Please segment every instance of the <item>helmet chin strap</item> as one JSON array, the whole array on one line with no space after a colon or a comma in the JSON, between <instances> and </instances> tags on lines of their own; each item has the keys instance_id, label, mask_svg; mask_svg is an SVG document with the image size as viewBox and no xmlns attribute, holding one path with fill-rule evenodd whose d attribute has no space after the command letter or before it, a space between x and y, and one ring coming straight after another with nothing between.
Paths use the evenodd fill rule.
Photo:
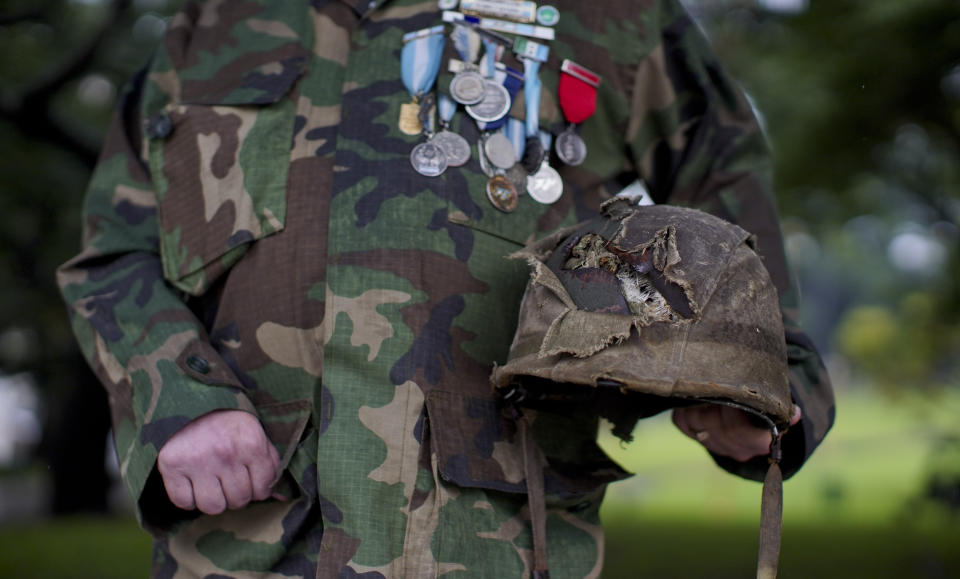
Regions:
<instances>
[{"instance_id":1,"label":"helmet chin strap","mask_svg":"<svg viewBox=\"0 0 960 579\"><path fill-rule=\"evenodd\" d=\"M781 448L781 434L773 424L769 460L769 467L763 483L761 503L761 518L758 556L757 579L774 579L777 574L781 542L783 493L782 488L782 472L779 464L782 457Z\"/></svg>"},{"instance_id":2,"label":"helmet chin strap","mask_svg":"<svg viewBox=\"0 0 960 579\"><path fill-rule=\"evenodd\" d=\"M768 458L769 466L763 482L761 502L760 532L758 550L757 579L775 579L777 575L782 533L783 478L780 463L782 456L781 442L783 433L769 416L743 404L724 399L696 398L700 401L725 405L742 410L760 419L769 429L772 436Z\"/></svg>"}]
</instances>

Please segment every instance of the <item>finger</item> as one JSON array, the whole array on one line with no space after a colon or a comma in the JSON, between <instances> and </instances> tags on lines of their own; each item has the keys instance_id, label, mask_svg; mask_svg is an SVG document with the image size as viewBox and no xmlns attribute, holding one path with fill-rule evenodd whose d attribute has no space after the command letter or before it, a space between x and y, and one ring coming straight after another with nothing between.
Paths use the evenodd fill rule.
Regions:
<instances>
[{"instance_id":1,"label":"finger","mask_svg":"<svg viewBox=\"0 0 960 579\"><path fill-rule=\"evenodd\" d=\"M253 497L252 486L249 473L246 467L240 466L220 474L219 481L226 503L227 508L232 509L238 509L247 505Z\"/></svg>"},{"instance_id":2,"label":"finger","mask_svg":"<svg viewBox=\"0 0 960 579\"><path fill-rule=\"evenodd\" d=\"M181 475L162 475L164 485L167 495L171 502L177 507L184 510L192 510L196 508L194 497L193 488L189 479Z\"/></svg>"},{"instance_id":3,"label":"finger","mask_svg":"<svg viewBox=\"0 0 960 579\"><path fill-rule=\"evenodd\" d=\"M210 476L204 476L192 481L193 485L196 508L202 512L209 515L218 515L225 511L227 507L227 502L222 489L219 478Z\"/></svg>"},{"instance_id":4,"label":"finger","mask_svg":"<svg viewBox=\"0 0 960 579\"><path fill-rule=\"evenodd\" d=\"M793 414L789 422L790 426L793 426L800 422L802 418L802 411L799 405L795 405Z\"/></svg>"},{"instance_id":5,"label":"finger","mask_svg":"<svg viewBox=\"0 0 960 579\"><path fill-rule=\"evenodd\" d=\"M271 496L272 492L272 486L276 481L278 477L278 462L269 457L258 460L252 460L246 467L248 470L248 475L251 482L252 498L257 501L264 500Z\"/></svg>"}]
</instances>

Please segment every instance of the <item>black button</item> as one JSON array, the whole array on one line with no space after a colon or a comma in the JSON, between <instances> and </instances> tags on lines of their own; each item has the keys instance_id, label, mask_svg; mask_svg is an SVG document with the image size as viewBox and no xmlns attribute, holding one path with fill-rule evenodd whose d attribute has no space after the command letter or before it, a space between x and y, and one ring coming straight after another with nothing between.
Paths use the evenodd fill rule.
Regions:
<instances>
[{"instance_id":1,"label":"black button","mask_svg":"<svg viewBox=\"0 0 960 579\"><path fill-rule=\"evenodd\" d=\"M158 113L148 118L146 122L146 130L147 136L151 139L164 139L173 131L173 122L170 116L166 113Z\"/></svg>"},{"instance_id":2,"label":"black button","mask_svg":"<svg viewBox=\"0 0 960 579\"><path fill-rule=\"evenodd\" d=\"M190 369L202 374L206 374L210 372L210 365L208 361L202 357L197 355L190 355L185 362Z\"/></svg>"}]
</instances>

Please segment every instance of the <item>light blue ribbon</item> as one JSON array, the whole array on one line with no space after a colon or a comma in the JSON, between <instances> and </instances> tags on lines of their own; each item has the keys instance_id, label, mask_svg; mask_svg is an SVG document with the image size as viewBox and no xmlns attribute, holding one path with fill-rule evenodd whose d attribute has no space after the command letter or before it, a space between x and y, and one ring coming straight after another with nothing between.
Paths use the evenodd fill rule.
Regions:
<instances>
[{"instance_id":1,"label":"light blue ribbon","mask_svg":"<svg viewBox=\"0 0 960 579\"><path fill-rule=\"evenodd\" d=\"M461 25L455 25L450 35L455 49L458 54L465 63L472 64L476 62L481 44L480 35L470 27Z\"/></svg>"},{"instance_id":2,"label":"light blue ribbon","mask_svg":"<svg viewBox=\"0 0 960 579\"><path fill-rule=\"evenodd\" d=\"M441 26L414 33L414 37L403 45L401 57L401 71L403 83L411 96L418 98L429 91L433 85L439 72L445 41Z\"/></svg>"},{"instance_id":3,"label":"light blue ribbon","mask_svg":"<svg viewBox=\"0 0 960 579\"><path fill-rule=\"evenodd\" d=\"M505 135L513 145L515 154L515 161L518 162L522 159L525 148L526 140L524 130L524 122L513 117L509 117L503 130Z\"/></svg>"},{"instance_id":4,"label":"light blue ribbon","mask_svg":"<svg viewBox=\"0 0 960 579\"><path fill-rule=\"evenodd\" d=\"M446 126L454 116L457 110L457 102L447 95L442 93L440 93L438 97L438 114L442 125Z\"/></svg>"},{"instance_id":5,"label":"light blue ribbon","mask_svg":"<svg viewBox=\"0 0 960 579\"><path fill-rule=\"evenodd\" d=\"M538 76L540 66L540 62L532 59L523 59L524 69L524 91L525 113L525 133L527 137L537 136L539 132L539 110L542 87L542 84Z\"/></svg>"}]
</instances>

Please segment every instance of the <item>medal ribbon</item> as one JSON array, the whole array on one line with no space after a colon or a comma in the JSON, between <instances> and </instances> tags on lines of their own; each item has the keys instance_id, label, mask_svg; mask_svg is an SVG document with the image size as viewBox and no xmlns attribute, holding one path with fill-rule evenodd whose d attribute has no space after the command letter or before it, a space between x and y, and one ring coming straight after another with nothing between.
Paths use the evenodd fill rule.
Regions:
<instances>
[{"instance_id":1,"label":"medal ribbon","mask_svg":"<svg viewBox=\"0 0 960 579\"><path fill-rule=\"evenodd\" d=\"M454 48L465 64L475 64L477 60L481 44L481 39L479 34L473 29L464 25L457 24L453 28L450 35Z\"/></svg>"},{"instance_id":2,"label":"medal ribbon","mask_svg":"<svg viewBox=\"0 0 960 579\"><path fill-rule=\"evenodd\" d=\"M483 36L482 41L485 52L485 56L481 68L481 73L488 78L496 77L496 64L502 55L503 47L490 38Z\"/></svg>"},{"instance_id":3,"label":"medal ribbon","mask_svg":"<svg viewBox=\"0 0 960 579\"><path fill-rule=\"evenodd\" d=\"M524 154L526 141L525 133L524 122L513 117L509 117L504 128L504 133L513 145L515 154L515 161L520 162Z\"/></svg>"},{"instance_id":4,"label":"medal ribbon","mask_svg":"<svg viewBox=\"0 0 960 579\"><path fill-rule=\"evenodd\" d=\"M442 25L404 35L404 44L401 55L401 72L403 84L413 98L418 99L430 90L434 83L439 72L445 41Z\"/></svg>"},{"instance_id":5,"label":"medal ribbon","mask_svg":"<svg viewBox=\"0 0 960 579\"><path fill-rule=\"evenodd\" d=\"M558 87L558 95L560 107L567 121L573 124L580 124L594 114L596 106L597 90L600 80L599 75L569 60L564 60L561 68L562 72Z\"/></svg>"},{"instance_id":6,"label":"medal ribbon","mask_svg":"<svg viewBox=\"0 0 960 579\"><path fill-rule=\"evenodd\" d=\"M447 127L454 116L457 110L458 103L446 94L440 93L438 95L438 113L442 127Z\"/></svg>"}]
</instances>

